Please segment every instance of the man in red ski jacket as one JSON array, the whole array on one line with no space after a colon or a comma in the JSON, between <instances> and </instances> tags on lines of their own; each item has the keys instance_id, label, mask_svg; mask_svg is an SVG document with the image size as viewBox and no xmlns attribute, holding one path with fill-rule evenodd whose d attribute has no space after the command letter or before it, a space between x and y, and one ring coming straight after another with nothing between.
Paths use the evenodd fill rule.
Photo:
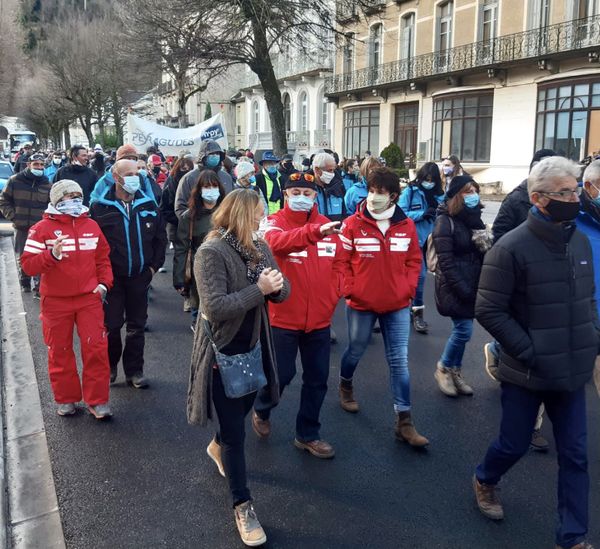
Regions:
<instances>
[{"instance_id":1,"label":"man in red ski jacket","mask_svg":"<svg viewBox=\"0 0 600 549\"><path fill-rule=\"evenodd\" d=\"M344 410L354 413L359 409L353 393L353 374L369 343L375 321L379 320L388 364L396 418L396 437L416 447L425 447L429 441L415 430L411 417L410 380L408 365L408 347L410 316L410 304L415 295L422 259L421 251L414 222L406 216L397 204L400 192L399 177L388 168L377 168L370 172L367 179L368 197L359 205L356 213L346 219L339 237L342 243L342 251L334 263L334 269L343 276L343 294L346 298L349 341L349 345L342 357L340 375L340 403Z\"/></svg>"},{"instance_id":2,"label":"man in red ski jacket","mask_svg":"<svg viewBox=\"0 0 600 549\"><path fill-rule=\"evenodd\" d=\"M30 276L41 274L41 318L45 343L48 347L48 362L49 376L59 416L73 415L76 411L75 405L83 398L90 412L99 420L112 416L109 406L109 382L110 372L102 302L113 281L108 244L97 223L88 217L87 209L83 204L83 193L79 184L71 180L62 180L54 184L50 191L50 203L41 220L30 229L21 260L23 269ZM75 324L79 335L83 364L82 381L79 377L73 347L73 332Z\"/></svg>"},{"instance_id":3,"label":"man in red ski jacket","mask_svg":"<svg viewBox=\"0 0 600 549\"><path fill-rule=\"evenodd\" d=\"M268 217L263 227L265 239L268 243L284 276L288 278L293 289L290 297L285 304L271 304L269 308L280 383L280 391L290 384L296 373L296 358L299 350L302 362L303 378L300 407L297 417L295 445L320 458L332 458L335 452L331 445L320 438L319 413L326 394L330 355L330 331L331 319L340 297L339 290L341 286L338 276L333 273L333 262L342 247L337 235L340 222L330 222L328 218L318 213L316 202L317 191L314 176L310 174L294 173L286 180L285 193L286 201L283 209ZM270 435L270 411L272 407L268 391L262 390L257 397L253 417L253 427L258 436L264 438Z\"/></svg>"}]
</instances>

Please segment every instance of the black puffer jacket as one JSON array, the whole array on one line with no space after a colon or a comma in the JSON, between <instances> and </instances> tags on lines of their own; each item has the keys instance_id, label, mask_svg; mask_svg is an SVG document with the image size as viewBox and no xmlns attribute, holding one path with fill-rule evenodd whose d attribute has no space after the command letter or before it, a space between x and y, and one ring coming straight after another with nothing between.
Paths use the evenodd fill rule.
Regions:
<instances>
[{"instance_id":1,"label":"black puffer jacket","mask_svg":"<svg viewBox=\"0 0 600 549\"><path fill-rule=\"evenodd\" d=\"M493 224L494 241L498 241L503 235L522 224L527 218L531 205L528 194L527 187L527 178L514 189L506 196L501 205Z\"/></svg>"},{"instance_id":2,"label":"black puffer jacket","mask_svg":"<svg viewBox=\"0 0 600 549\"><path fill-rule=\"evenodd\" d=\"M95 171L85 166L81 166L73 164L68 164L60 169L55 173L54 182L67 179L75 181L80 185L83 191L83 199L84 205L88 206L90 201L90 196L95 186L98 179L98 176Z\"/></svg>"},{"instance_id":3,"label":"black puffer jacket","mask_svg":"<svg viewBox=\"0 0 600 549\"><path fill-rule=\"evenodd\" d=\"M591 247L587 238L571 224L567 225L548 222L530 213L526 222L503 237L486 255L482 271L476 305L476 318L501 345L499 373L501 380L533 390L575 391L590 379L600 346L600 330L594 294L594 278Z\"/></svg>"},{"instance_id":4,"label":"black puffer jacket","mask_svg":"<svg viewBox=\"0 0 600 549\"><path fill-rule=\"evenodd\" d=\"M438 208L436 221L433 231L433 242L438 258L438 264L435 275L435 295L438 312L443 316L458 318L475 318L475 303L483 256L472 242L472 229L458 216L451 216L452 223L447 208L444 203Z\"/></svg>"}]
</instances>

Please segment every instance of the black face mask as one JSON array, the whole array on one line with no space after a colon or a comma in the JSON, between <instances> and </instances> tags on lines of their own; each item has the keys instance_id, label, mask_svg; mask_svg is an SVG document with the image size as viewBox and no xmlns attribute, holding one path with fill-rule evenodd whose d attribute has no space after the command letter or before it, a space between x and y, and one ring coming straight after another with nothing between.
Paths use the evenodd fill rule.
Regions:
<instances>
[{"instance_id":1,"label":"black face mask","mask_svg":"<svg viewBox=\"0 0 600 549\"><path fill-rule=\"evenodd\" d=\"M550 199L548 204L545 208L552 220L556 222L564 222L573 221L577 216L580 210L580 202L567 202Z\"/></svg>"}]
</instances>

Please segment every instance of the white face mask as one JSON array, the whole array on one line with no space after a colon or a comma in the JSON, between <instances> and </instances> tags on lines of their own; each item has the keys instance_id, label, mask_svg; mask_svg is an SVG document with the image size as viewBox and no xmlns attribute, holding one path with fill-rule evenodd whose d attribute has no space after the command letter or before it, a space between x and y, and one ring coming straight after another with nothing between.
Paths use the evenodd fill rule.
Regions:
<instances>
[{"instance_id":1,"label":"white face mask","mask_svg":"<svg viewBox=\"0 0 600 549\"><path fill-rule=\"evenodd\" d=\"M382 212L388 208L390 204L390 199L389 195L379 194L380 193L369 192L367 196L367 205L370 210L376 213Z\"/></svg>"},{"instance_id":2,"label":"white face mask","mask_svg":"<svg viewBox=\"0 0 600 549\"><path fill-rule=\"evenodd\" d=\"M321 181L326 185L328 185L332 180L335 176L335 172L322 171L321 175L320 176Z\"/></svg>"}]
</instances>

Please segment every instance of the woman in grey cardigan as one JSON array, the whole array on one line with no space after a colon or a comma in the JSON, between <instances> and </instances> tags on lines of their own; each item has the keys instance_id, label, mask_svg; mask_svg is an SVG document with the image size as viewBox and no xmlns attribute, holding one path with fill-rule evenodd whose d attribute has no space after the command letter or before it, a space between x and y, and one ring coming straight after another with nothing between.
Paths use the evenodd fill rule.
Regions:
<instances>
[{"instance_id":1,"label":"woman in grey cardigan","mask_svg":"<svg viewBox=\"0 0 600 549\"><path fill-rule=\"evenodd\" d=\"M214 343L220 352L229 356L248 352L260 341L262 350L263 366L273 404L279 401L278 379L267 308L267 301L282 302L289 296L289 284L280 272L266 243L254 235L265 212L259 196L255 191L239 189L227 195L213 216L213 228L195 256L194 271L202 315L209 321ZM188 423L204 426L212 415L213 404L219 423L219 430L207 449L208 455L215 461L220 473L228 479L233 501L235 519L242 541L251 547L266 543L266 536L255 514L246 480L246 471L244 451L245 417L252 408L256 393L235 399L226 397L212 347L205 330L199 326L194 339L187 404Z\"/></svg>"}]
</instances>

